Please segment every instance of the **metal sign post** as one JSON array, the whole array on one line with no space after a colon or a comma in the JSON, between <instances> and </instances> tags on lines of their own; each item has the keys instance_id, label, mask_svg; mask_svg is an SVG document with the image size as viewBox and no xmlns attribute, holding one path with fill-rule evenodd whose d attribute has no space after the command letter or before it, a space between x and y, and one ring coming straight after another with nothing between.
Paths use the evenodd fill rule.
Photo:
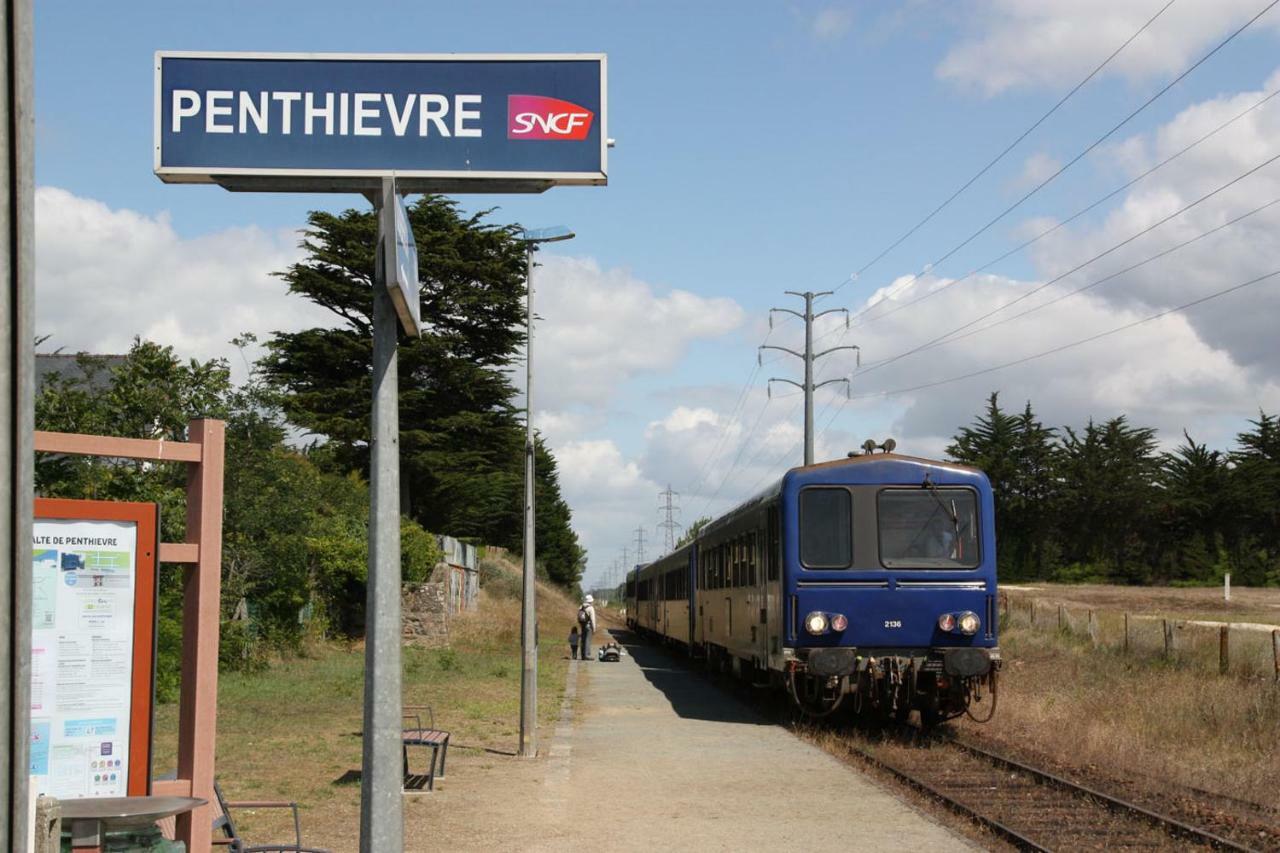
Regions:
<instances>
[{"instance_id":1,"label":"metal sign post","mask_svg":"<svg viewBox=\"0 0 1280 853\"><path fill-rule=\"evenodd\" d=\"M607 185L606 57L602 54L317 54L161 52L155 56L154 172L163 182L212 183L240 192L365 192L374 202L379 224L379 247L373 299L373 387L370 473L371 491L361 828L361 851L397 853L403 849L401 754L400 583L397 321L409 336L421 334L417 252L400 192L541 192L555 185Z\"/></svg>"},{"instance_id":2,"label":"metal sign post","mask_svg":"<svg viewBox=\"0 0 1280 853\"><path fill-rule=\"evenodd\" d=\"M385 178L375 203L379 223L378 260L373 297L372 327L373 338L370 483L369 560L366 614L366 658L363 713L364 729L362 758L361 849L367 851L400 851L403 844L403 822L401 764L401 716L402 696L400 602L400 491L399 484L397 315L389 289L397 276L388 270L395 265L396 209L399 204L393 179Z\"/></svg>"}]
</instances>

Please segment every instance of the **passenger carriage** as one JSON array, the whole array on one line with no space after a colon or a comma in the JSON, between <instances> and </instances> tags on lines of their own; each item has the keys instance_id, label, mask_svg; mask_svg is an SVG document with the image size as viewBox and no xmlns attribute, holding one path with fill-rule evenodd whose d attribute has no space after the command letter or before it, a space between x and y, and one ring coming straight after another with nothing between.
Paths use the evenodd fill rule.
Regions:
<instances>
[{"instance_id":1,"label":"passenger carriage","mask_svg":"<svg viewBox=\"0 0 1280 853\"><path fill-rule=\"evenodd\" d=\"M989 482L982 472L965 466L881 452L791 470L764 492L703 528L694 542L627 575L628 620L634 628L683 647L712 666L784 688L810 714L827 714L845 703L901 718L916 709L926 725L962 713L985 691L992 694L1001 658L998 651L993 500Z\"/></svg>"}]
</instances>

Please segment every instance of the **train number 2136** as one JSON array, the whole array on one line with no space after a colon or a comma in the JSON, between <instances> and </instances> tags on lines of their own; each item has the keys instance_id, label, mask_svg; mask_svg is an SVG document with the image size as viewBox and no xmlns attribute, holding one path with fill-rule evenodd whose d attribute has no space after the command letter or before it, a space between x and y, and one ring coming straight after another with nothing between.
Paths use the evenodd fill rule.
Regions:
<instances>
[{"instance_id":1,"label":"train number 2136","mask_svg":"<svg viewBox=\"0 0 1280 853\"><path fill-rule=\"evenodd\" d=\"M889 629L896 629L902 627L902 620L884 620L884 628Z\"/></svg>"}]
</instances>

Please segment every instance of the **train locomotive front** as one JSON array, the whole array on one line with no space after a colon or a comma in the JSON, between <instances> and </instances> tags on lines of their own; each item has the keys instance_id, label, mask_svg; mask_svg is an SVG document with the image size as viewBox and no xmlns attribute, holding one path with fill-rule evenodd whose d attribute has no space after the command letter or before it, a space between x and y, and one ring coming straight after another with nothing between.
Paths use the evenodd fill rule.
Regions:
<instances>
[{"instance_id":1,"label":"train locomotive front","mask_svg":"<svg viewBox=\"0 0 1280 853\"><path fill-rule=\"evenodd\" d=\"M957 465L883 453L791 470L779 484L782 562L780 595L786 635L779 654L770 657L769 668L779 672L793 700L812 715L829 714L849 701L855 709L904 720L915 709L926 726L969 711L987 719L992 712L999 666L993 501L990 483L981 471ZM989 699L982 712L970 706Z\"/></svg>"},{"instance_id":2,"label":"train locomotive front","mask_svg":"<svg viewBox=\"0 0 1280 853\"><path fill-rule=\"evenodd\" d=\"M762 493L702 528L692 542L628 573L625 594L629 627L686 651L712 668L783 688L808 715L823 716L842 708L904 720L915 710L925 727L969 711L982 720L994 712L996 681L1001 661L997 641L994 504L988 477L974 468L882 452L792 469Z\"/></svg>"}]
</instances>

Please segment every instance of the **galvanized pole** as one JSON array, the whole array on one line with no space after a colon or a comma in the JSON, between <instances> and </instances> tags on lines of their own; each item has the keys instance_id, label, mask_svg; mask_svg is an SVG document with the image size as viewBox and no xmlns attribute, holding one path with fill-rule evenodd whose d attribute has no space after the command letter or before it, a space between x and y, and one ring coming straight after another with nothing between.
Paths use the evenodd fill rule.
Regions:
<instances>
[{"instance_id":1,"label":"galvanized pole","mask_svg":"<svg viewBox=\"0 0 1280 853\"><path fill-rule=\"evenodd\" d=\"M814 314L813 303L816 298L831 295L833 291L813 292L785 291L789 295L800 297L805 300L804 314L788 309L770 308L770 321L772 327L772 312L789 313L802 319L805 325L805 346L803 352L796 352L788 348L774 345L760 345L759 350L772 349L784 352L802 359L804 363L804 380L801 384L788 379L772 378L768 382L780 381L800 387L804 395L804 466L812 465L814 460L814 390L832 382L848 382L848 378L842 377L815 384L813 380L813 364L819 358L839 350L858 350L858 346L837 346L815 354L813 348L813 324L815 319L830 313L843 312L846 316L846 327L848 323L848 309L836 308Z\"/></svg>"},{"instance_id":2,"label":"galvanized pole","mask_svg":"<svg viewBox=\"0 0 1280 853\"><path fill-rule=\"evenodd\" d=\"M0 135L0 174L6 187L7 201L0 216L0 258L7 278L0 292L0 465L5 471L4 488L0 489L0 547L8 566L0 572L0 754L0 849L26 851L31 840L29 779L30 653L32 592L31 587L31 543L33 485L34 265L33 214L34 190L34 117L32 83L32 5L30 0L10 0L0 6L5 28L4 60L0 65L0 97L4 102L5 120Z\"/></svg>"},{"instance_id":3,"label":"galvanized pole","mask_svg":"<svg viewBox=\"0 0 1280 853\"><path fill-rule=\"evenodd\" d=\"M804 466L813 465L814 453L813 399L814 395L813 376L813 317L812 304L814 293L804 292L805 306L804 395L805 416L804 421Z\"/></svg>"},{"instance_id":4,"label":"galvanized pole","mask_svg":"<svg viewBox=\"0 0 1280 853\"><path fill-rule=\"evenodd\" d=\"M394 181L386 178L376 204L379 225L378 260L373 291L373 398L371 421L369 556L366 616L366 660L364 702L360 847L362 853L400 853L403 849L403 822L401 744L402 717L400 597L401 593L397 330L399 322L385 283L385 268L394 259L385 257L388 235L394 234Z\"/></svg>"},{"instance_id":5,"label":"galvanized pole","mask_svg":"<svg viewBox=\"0 0 1280 853\"><path fill-rule=\"evenodd\" d=\"M535 243L529 242L526 246L527 259L526 274L526 394L525 489L522 606L522 631L521 635L522 665L519 756L530 758L537 755L537 654L536 631L535 494L535 447L532 421L533 373L532 351L534 318L532 273Z\"/></svg>"}]
</instances>

